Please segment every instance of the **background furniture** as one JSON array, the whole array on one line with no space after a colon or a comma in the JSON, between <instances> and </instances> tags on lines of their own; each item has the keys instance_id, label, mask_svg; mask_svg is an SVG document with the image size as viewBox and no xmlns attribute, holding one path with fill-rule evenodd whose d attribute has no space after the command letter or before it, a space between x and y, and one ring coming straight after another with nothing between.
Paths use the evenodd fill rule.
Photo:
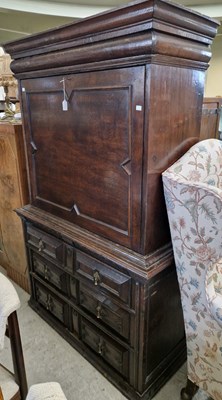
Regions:
<instances>
[{"instance_id":1,"label":"background furniture","mask_svg":"<svg viewBox=\"0 0 222 400\"><path fill-rule=\"evenodd\" d=\"M215 139L209 139L195 145L178 161L163 173L163 179L166 202L171 230L171 234L184 314L187 348L188 383L187 388L182 391L182 399L187 400L192 399L197 387L204 389L212 398L216 400L222 397L222 382L221 375L222 367L221 344L222 309L222 281L221 277L222 267L221 229L222 211L222 142Z\"/></svg>"},{"instance_id":2,"label":"background furniture","mask_svg":"<svg viewBox=\"0 0 222 400\"><path fill-rule=\"evenodd\" d=\"M24 144L23 140L22 127L21 123L16 124L6 123L0 123L0 265L4 267L7 271L8 276L12 278L16 282L27 291L29 290L28 274L27 267L27 262L21 222L14 210L19 207L27 203L28 199L27 176L25 163Z\"/></svg>"},{"instance_id":3,"label":"background furniture","mask_svg":"<svg viewBox=\"0 0 222 400\"><path fill-rule=\"evenodd\" d=\"M2 86L3 87L8 99L7 102L11 98L17 98L17 82L12 73L10 69L11 58L10 58L9 54L1 54L0 57L0 86Z\"/></svg>"},{"instance_id":4,"label":"background furniture","mask_svg":"<svg viewBox=\"0 0 222 400\"><path fill-rule=\"evenodd\" d=\"M202 115L201 123L200 138L202 140L210 138L212 138L221 139L220 134L222 134L222 132L220 132L220 122L222 118L222 98L218 97L214 97L216 98L204 98L203 102Z\"/></svg>"},{"instance_id":5,"label":"background furniture","mask_svg":"<svg viewBox=\"0 0 222 400\"><path fill-rule=\"evenodd\" d=\"M6 334L9 338L12 356L14 371L14 375L0 363L0 384L4 400L25 400L27 393L27 383L23 355L20 333L17 316L17 310L20 306L20 302L17 293L9 279L0 272L0 285L1 289L0 302L0 349L4 343L4 335L6 329ZM7 323L7 330L6 327L6 321Z\"/></svg>"},{"instance_id":6,"label":"background furniture","mask_svg":"<svg viewBox=\"0 0 222 400\"><path fill-rule=\"evenodd\" d=\"M30 305L118 387L130 399L150 399L185 359L184 329L179 293L161 184L161 172L199 138L204 78L211 54L208 47L216 33L217 23L174 4L157 0L136 2L106 13L73 24L7 44L5 48L14 60L11 67L19 81L24 120L30 188L30 204L17 211L23 220L32 291Z\"/></svg>"}]
</instances>

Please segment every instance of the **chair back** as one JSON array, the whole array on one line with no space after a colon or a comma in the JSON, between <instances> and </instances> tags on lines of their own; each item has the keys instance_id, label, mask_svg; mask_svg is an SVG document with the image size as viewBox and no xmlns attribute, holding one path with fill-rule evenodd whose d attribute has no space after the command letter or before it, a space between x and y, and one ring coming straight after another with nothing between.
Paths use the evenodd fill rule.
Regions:
<instances>
[{"instance_id":1,"label":"chair back","mask_svg":"<svg viewBox=\"0 0 222 400\"><path fill-rule=\"evenodd\" d=\"M163 180L164 192L170 228L175 261L182 302L187 346L187 353L188 379L196 385L206 391L215 400L222 399L222 272L222 142L216 139L208 139L196 144L181 158L163 173Z\"/></svg>"}]
</instances>

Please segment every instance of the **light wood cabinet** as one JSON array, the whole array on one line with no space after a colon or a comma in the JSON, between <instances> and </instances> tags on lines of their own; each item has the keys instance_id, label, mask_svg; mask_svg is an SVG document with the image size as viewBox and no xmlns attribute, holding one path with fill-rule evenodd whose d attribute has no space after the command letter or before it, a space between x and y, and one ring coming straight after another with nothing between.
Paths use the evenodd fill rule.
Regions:
<instances>
[{"instance_id":1,"label":"light wood cabinet","mask_svg":"<svg viewBox=\"0 0 222 400\"><path fill-rule=\"evenodd\" d=\"M213 97L211 98L204 98L203 102L202 115L201 123L200 138L202 140L206 139L211 138L221 139L220 134L220 121L222 117L221 115L222 109L222 98L217 97Z\"/></svg>"},{"instance_id":2,"label":"light wood cabinet","mask_svg":"<svg viewBox=\"0 0 222 400\"><path fill-rule=\"evenodd\" d=\"M22 129L22 124L0 123L0 265L4 267L7 271L7 275L27 291L29 287L28 280L27 265L24 241L22 231L22 224L14 209L20 207L26 203L28 198L27 189L27 183L24 151Z\"/></svg>"}]
</instances>

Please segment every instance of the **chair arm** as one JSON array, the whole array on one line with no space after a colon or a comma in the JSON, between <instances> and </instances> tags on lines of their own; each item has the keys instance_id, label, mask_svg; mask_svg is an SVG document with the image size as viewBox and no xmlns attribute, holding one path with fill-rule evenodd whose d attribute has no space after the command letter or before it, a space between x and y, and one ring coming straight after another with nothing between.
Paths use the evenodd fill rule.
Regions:
<instances>
[{"instance_id":1,"label":"chair arm","mask_svg":"<svg viewBox=\"0 0 222 400\"><path fill-rule=\"evenodd\" d=\"M205 290L207 302L207 306L209 310L213 317L222 328L222 259L221 257L218 261L213 264L209 266L206 272L205 281Z\"/></svg>"}]
</instances>

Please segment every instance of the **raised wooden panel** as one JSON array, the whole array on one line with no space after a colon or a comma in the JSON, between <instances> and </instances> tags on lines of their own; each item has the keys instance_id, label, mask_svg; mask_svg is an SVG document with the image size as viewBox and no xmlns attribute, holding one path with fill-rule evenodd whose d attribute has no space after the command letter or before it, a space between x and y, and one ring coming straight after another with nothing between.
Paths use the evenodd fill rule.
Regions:
<instances>
[{"instance_id":1,"label":"raised wooden panel","mask_svg":"<svg viewBox=\"0 0 222 400\"><path fill-rule=\"evenodd\" d=\"M68 306L65 302L58 297L52 293L47 288L42 285L36 280L33 281L35 296L36 299L39 303L43 307L51 314L61 322L65 325L68 325L68 314L69 316Z\"/></svg>"},{"instance_id":2,"label":"raised wooden panel","mask_svg":"<svg viewBox=\"0 0 222 400\"><path fill-rule=\"evenodd\" d=\"M27 225L27 241L28 245L35 249L41 254L42 254L46 255L54 260L62 262L63 260L64 251L63 242L59 240L53 236L48 234L41 230L31 225Z\"/></svg>"},{"instance_id":3,"label":"raised wooden panel","mask_svg":"<svg viewBox=\"0 0 222 400\"><path fill-rule=\"evenodd\" d=\"M103 359L108 363L122 375L127 377L129 373L129 350L123 347L118 343L113 341L111 338L107 337L104 333L100 331L95 329L87 320L82 319L81 327L82 331L82 340Z\"/></svg>"},{"instance_id":4,"label":"raised wooden panel","mask_svg":"<svg viewBox=\"0 0 222 400\"><path fill-rule=\"evenodd\" d=\"M63 270L59 268L58 268L54 265L33 252L32 253L32 271L45 279L45 281L51 284L61 291L67 294L67 276Z\"/></svg>"},{"instance_id":5,"label":"raised wooden panel","mask_svg":"<svg viewBox=\"0 0 222 400\"><path fill-rule=\"evenodd\" d=\"M26 137L31 175L31 182L32 204L54 213L81 226L129 246L133 238L134 242L139 243L138 229L140 222L140 215L137 204L141 195L142 142L143 138L144 90L144 67L136 67L123 70L109 71L72 75L65 77L55 77L45 80L36 79L23 82L24 90L24 107L27 119L26 132ZM64 92L67 103L67 111L63 111ZM55 115L53 119L47 117L51 114Z\"/></svg>"},{"instance_id":6,"label":"raised wooden panel","mask_svg":"<svg viewBox=\"0 0 222 400\"><path fill-rule=\"evenodd\" d=\"M80 284L80 305L86 310L95 316L97 320L108 325L112 329L127 339L129 339L130 333L130 315L127 311L123 310L120 306L111 301L109 297L105 295L95 291L94 292L87 286L83 284Z\"/></svg>"},{"instance_id":7,"label":"raised wooden panel","mask_svg":"<svg viewBox=\"0 0 222 400\"><path fill-rule=\"evenodd\" d=\"M112 295L126 303L130 303L131 297L131 278L128 276L118 271L90 256L79 251L76 251L76 270L77 276L85 279L96 287L97 287Z\"/></svg>"}]
</instances>

